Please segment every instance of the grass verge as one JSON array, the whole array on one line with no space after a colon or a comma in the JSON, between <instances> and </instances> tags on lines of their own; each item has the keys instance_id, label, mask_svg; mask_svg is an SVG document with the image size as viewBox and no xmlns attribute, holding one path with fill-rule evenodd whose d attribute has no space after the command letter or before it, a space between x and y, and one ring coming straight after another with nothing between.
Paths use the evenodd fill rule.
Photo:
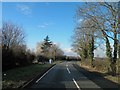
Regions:
<instances>
[{"instance_id":1,"label":"grass verge","mask_svg":"<svg viewBox=\"0 0 120 90\"><path fill-rule=\"evenodd\" d=\"M3 89L8 88L18 88L23 85L27 82L33 78L34 78L39 74L43 72L45 70L51 67L53 64L35 64L33 65L32 65L24 67L13 69L3 72L2 79L2 87Z\"/></svg>"},{"instance_id":2,"label":"grass verge","mask_svg":"<svg viewBox=\"0 0 120 90\"><path fill-rule=\"evenodd\" d=\"M97 61L95 65L97 66L93 68L91 67L90 66L90 65L83 62L82 61L82 65L81 62L78 61L77 64L81 67L91 72L97 72L102 76L107 79L119 84L120 84L120 73L119 71L119 75L113 76L112 75L108 73L107 68L107 63L102 61L103 62ZM120 64L116 63L119 65L120 65ZM120 62L119 61L119 63L120 63ZM118 73L118 70L117 71Z\"/></svg>"}]
</instances>

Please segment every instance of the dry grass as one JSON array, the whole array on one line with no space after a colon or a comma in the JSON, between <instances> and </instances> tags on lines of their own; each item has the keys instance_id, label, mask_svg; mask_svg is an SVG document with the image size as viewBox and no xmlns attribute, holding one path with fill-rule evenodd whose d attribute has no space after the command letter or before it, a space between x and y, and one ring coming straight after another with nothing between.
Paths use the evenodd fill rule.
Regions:
<instances>
[{"instance_id":1,"label":"dry grass","mask_svg":"<svg viewBox=\"0 0 120 90\"><path fill-rule=\"evenodd\" d=\"M120 60L117 60L116 67L117 65L117 73L116 71L117 75L116 76L112 76L112 75L108 73L109 65L109 61L104 59L105 60L95 60L93 63L95 67L94 68L90 66L90 60L85 60L81 62L77 62L77 64L78 64L82 67L92 72L93 71L101 73L101 75L105 76L103 77L112 81L120 84Z\"/></svg>"}]
</instances>

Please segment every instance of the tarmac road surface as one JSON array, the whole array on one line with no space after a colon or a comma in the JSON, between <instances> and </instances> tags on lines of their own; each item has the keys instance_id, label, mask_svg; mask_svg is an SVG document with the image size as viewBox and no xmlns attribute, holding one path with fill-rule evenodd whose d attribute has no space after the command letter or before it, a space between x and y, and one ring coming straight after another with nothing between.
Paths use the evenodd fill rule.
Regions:
<instances>
[{"instance_id":1,"label":"tarmac road surface","mask_svg":"<svg viewBox=\"0 0 120 90\"><path fill-rule=\"evenodd\" d=\"M45 88L54 89L58 88L67 90L67 89L84 90L88 89L92 90L94 89L101 90L105 90L107 88L108 90L108 88L112 90L116 90L118 89L118 85L114 84L114 83L104 79L104 78L98 76L90 73L82 68L75 64L75 61L67 61L60 63L54 66L49 70L42 76L37 79L29 88Z\"/></svg>"}]
</instances>

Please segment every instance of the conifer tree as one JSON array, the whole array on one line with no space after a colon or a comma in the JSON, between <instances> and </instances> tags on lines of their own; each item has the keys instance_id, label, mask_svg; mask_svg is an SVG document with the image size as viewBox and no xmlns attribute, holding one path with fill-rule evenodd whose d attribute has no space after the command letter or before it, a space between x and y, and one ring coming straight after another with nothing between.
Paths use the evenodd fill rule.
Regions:
<instances>
[{"instance_id":1,"label":"conifer tree","mask_svg":"<svg viewBox=\"0 0 120 90\"><path fill-rule=\"evenodd\" d=\"M45 38L41 48L42 49L42 53L44 56L49 58L49 51L52 44L52 42L50 40L48 35L47 34L46 38Z\"/></svg>"}]
</instances>

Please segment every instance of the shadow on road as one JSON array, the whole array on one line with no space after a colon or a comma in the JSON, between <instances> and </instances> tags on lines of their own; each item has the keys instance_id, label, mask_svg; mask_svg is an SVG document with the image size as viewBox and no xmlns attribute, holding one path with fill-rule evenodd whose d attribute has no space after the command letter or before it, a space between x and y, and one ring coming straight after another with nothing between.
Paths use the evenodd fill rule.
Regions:
<instances>
[{"instance_id":1,"label":"shadow on road","mask_svg":"<svg viewBox=\"0 0 120 90\"><path fill-rule=\"evenodd\" d=\"M107 79L103 77L100 73L88 71L85 69L81 67L76 64L73 64L74 67L80 72L84 75L89 79L92 81L104 90L108 89L111 90L120 90L120 84L118 84Z\"/></svg>"}]
</instances>

